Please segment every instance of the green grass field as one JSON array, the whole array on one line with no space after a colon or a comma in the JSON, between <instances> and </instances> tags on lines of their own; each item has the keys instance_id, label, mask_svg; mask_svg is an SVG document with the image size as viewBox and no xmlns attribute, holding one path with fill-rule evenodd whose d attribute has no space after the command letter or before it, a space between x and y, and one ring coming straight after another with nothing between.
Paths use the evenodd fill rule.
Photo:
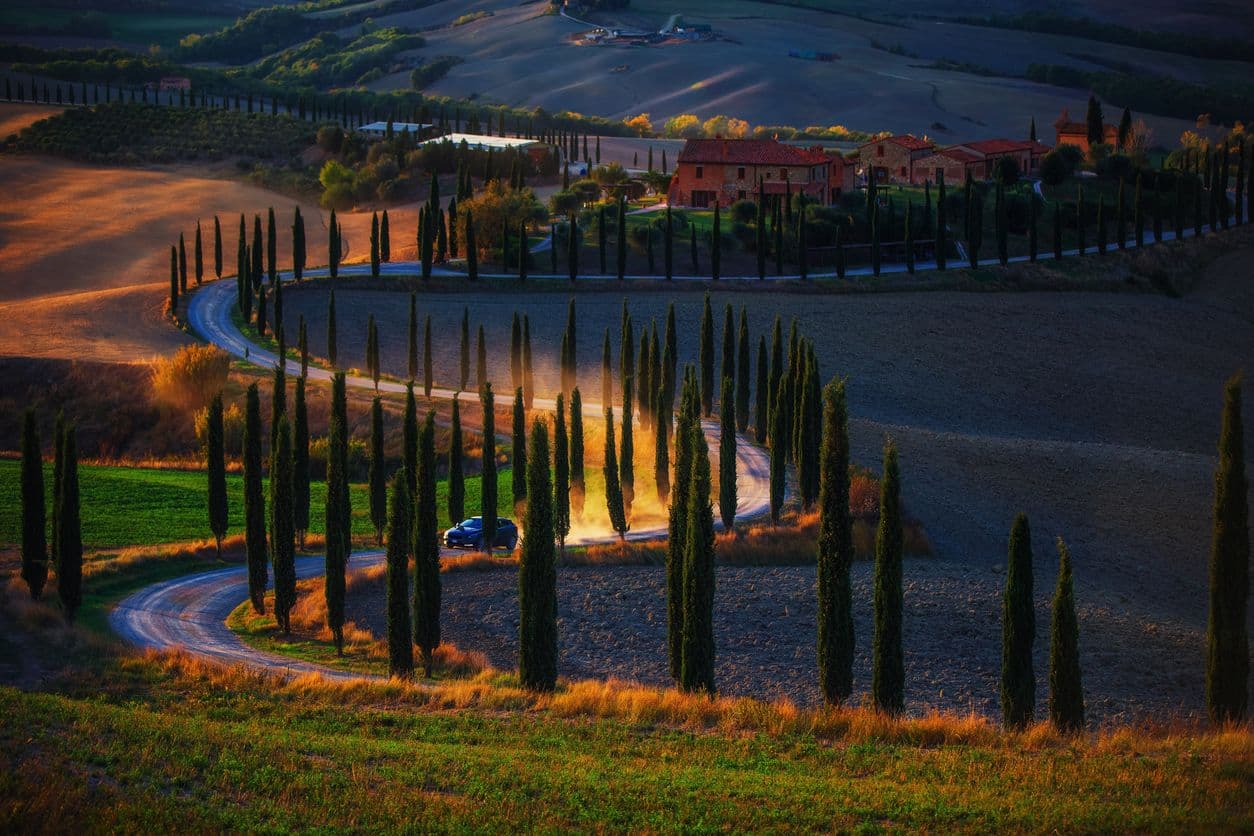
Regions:
<instances>
[{"instance_id":1,"label":"green grass field","mask_svg":"<svg viewBox=\"0 0 1254 836\"><path fill-rule=\"evenodd\" d=\"M207 518L207 477L204 472L84 465L79 467L84 547L95 550L199 540L211 538ZM20 463L13 459L0 459L0 495L13 499L0 505L0 543L17 543L21 538ZM369 501L365 485L351 485L354 535L364 537L374 534L369 517ZM243 532L243 479L239 474L227 474L231 534ZM325 483L315 482L311 487L311 534L321 534L324 526ZM512 473L505 469L498 474L498 508L506 515L513 506ZM477 476L466 479L466 510L470 516L478 513L480 498L480 480ZM439 525L447 528L447 481L437 483ZM50 507L52 484L51 464L45 464L45 487Z\"/></svg>"}]
</instances>

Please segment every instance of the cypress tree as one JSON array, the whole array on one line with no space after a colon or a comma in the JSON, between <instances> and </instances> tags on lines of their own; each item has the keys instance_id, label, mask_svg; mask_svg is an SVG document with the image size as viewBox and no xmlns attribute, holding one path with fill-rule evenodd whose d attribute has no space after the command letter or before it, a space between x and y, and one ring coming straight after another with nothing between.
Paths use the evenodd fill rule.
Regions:
<instances>
[{"instance_id":1,"label":"cypress tree","mask_svg":"<svg viewBox=\"0 0 1254 836\"><path fill-rule=\"evenodd\" d=\"M741 432L746 431L749 422L750 382L750 348L746 307L742 306L738 331L737 348L735 398L736 405L735 414L737 429Z\"/></svg>"},{"instance_id":2,"label":"cypress tree","mask_svg":"<svg viewBox=\"0 0 1254 836\"><path fill-rule=\"evenodd\" d=\"M266 333L268 320L266 303L267 295L266 290L264 285L260 285L257 289L257 299L256 326L257 332L260 337L264 337Z\"/></svg>"},{"instance_id":3,"label":"cypress tree","mask_svg":"<svg viewBox=\"0 0 1254 836\"><path fill-rule=\"evenodd\" d=\"M194 268L195 282L198 287L202 284L204 270L202 233L200 221L197 220L194 244Z\"/></svg>"},{"instance_id":4,"label":"cypress tree","mask_svg":"<svg viewBox=\"0 0 1254 836\"><path fill-rule=\"evenodd\" d=\"M570 429L570 445L569 449L570 465L570 483L571 509L576 519L581 519L586 491L585 484L584 457L584 441L582 423L582 404L580 391L577 385L571 392L569 421Z\"/></svg>"},{"instance_id":5,"label":"cypress tree","mask_svg":"<svg viewBox=\"0 0 1254 836\"><path fill-rule=\"evenodd\" d=\"M243 467L246 557L248 568L250 598L256 613L264 615L264 597L267 581L266 511L262 485L262 426L258 386L253 382L247 391L243 448L244 446Z\"/></svg>"},{"instance_id":6,"label":"cypress tree","mask_svg":"<svg viewBox=\"0 0 1254 836\"><path fill-rule=\"evenodd\" d=\"M497 527L498 498L497 483L495 418L494 396L490 382L485 384L481 391L482 412L482 428L481 505L483 549L490 554L494 546Z\"/></svg>"},{"instance_id":7,"label":"cypress tree","mask_svg":"<svg viewBox=\"0 0 1254 836\"><path fill-rule=\"evenodd\" d=\"M23 522L21 548L21 575L28 587L32 599L38 599L47 580L48 566L45 501L42 456L34 410L28 408L24 414L21 469L21 497ZM220 417L221 403L219 397L217 402ZM210 431L212 432L212 409Z\"/></svg>"},{"instance_id":8,"label":"cypress tree","mask_svg":"<svg viewBox=\"0 0 1254 836\"><path fill-rule=\"evenodd\" d=\"M568 277L573 284L576 280L578 275L579 265L579 232L578 221L572 212L568 217L567 255Z\"/></svg>"},{"instance_id":9,"label":"cypress tree","mask_svg":"<svg viewBox=\"0 0 1254 836\"><path fill-rule=\"evenodd\" d=\"M424 364L424 394L429 400L433 387L433 365L431 331L431 318L429 314L425 319L423 364Z\"/></svg>"},{"instance_id":10,"label":"cypress tree","mask_svg":"<svg viewBox=\"0 0 1254 836\"><path fill-rule=\"evenodd\" d=\"M255 284L260 285L265 267L263 263L263 241L260 215L254 215L254 219L251 252L251 260L250 273Z\"/></svg>"},{"instance_id":11,"label":"cypress tree","mask_svg":"<svg viewBox=\"0 0 1254 836\"><path fill-rule=\"evenodd\" d=\"M449 447L449 462L448 511L450 523L456 524L465 518L465 490L463 456L464 458L462 431L460 415L459 398L455 397L453 401Z\"/></svg>"},{"instance_id":12,"label":"cypress tree","mask_svg":"<svg viewBox=\"0 0 1254 836\"><path fill-rule=\"evenodd\" d=\"M937 172L937 196L936 229L935 240L937 269L942 271L946 269L947 232L946 203L945 185L943 172ZM1034 241L1035 229L1031 228Z\"/></svg>"},{"instance_id":13,"label":"cypress tree","mask_svg":"<svg viewBox=\"0 0 1254 836\"><path fill-rule=\"evenodd\" d=\"M416 302L416 293L411 292L410 297L408 327L407 335L408 377L411 382L417 379L418 365L418 357L417 340L418 336Z\"/></svg>"},{"instance_id":14,"label":"cypress tree","mask_svg":"<svg viewBox=\"0 0 1254 836\"><path fill-rule=\"evenodd\" d=\"M821 488L820 460L822 421L822 397L817 366L812 354L805 362L800 386L799 413L796 443L800 497L803 508L809 509L818 500Z\"/></svg>"},{"instance_id":15,"label":"cypress tree","mask_svg":"<svg viewBox=\"0 0 1254 836\"><path fill-rule=\"evenodd\" d=\"M781 378L776 391L775 406L771 413L771 422L769 460L770 517L773 524L779 525L785 494L785 480L788 446L784 440L788 418L786 391L786 379Z\"/></svg>"},{"instance_id":16,"label":"cypress tree","mask_svg":"<svg viewBox=\"0 0 1254 836\"><path fill-rule=\"evenodd\" d=\"M820 491L819 497L820 515L817 564L818 612L818 662L820 686L826 703L833 706L843 703L852 694L852 671L855 645L850 574L854 553L849 497L850 489L849 466L850 461L845 384L843 380L833 380L824 388L823 403Z\"/></svg>"},{"instance_id":17,"label":"cypress tree","mask_svg":"<svg viewBox=\"0 0 1254 836\"><path fill-rule=\"evenodd\" d=\"M1002 610L1002 667L1000 696L1003 721L1006 727L1012 729L1022 729L1032 722L1035 705L1035 680L1032 657L1035 634L1032 555L1029 524L1026 515L1021 513L1016 516L1010 536L1006 581Z\"/></svg>"},{"instance_id":18,"label":"cypress tree","mask_svg":"<svg viewBox=\"0 0 1254 836\"><path fill-rule=\"evenodd\" d=\"M277 280L277 242L276 219L274 210L271 206L268 210L267 245L267 271L269 283L273 285Z\"/></svg>"},{"instance_id":19,"label":"cypress tree","mask_svg":"<svg viewBox=\"0 0 1254 836\"><path fill-rule=\"evenodd\" d=\"M339 480L338 491L339 528L343 535L342 544L345 562L351 553L352 520L348 478L348 453L349 435L347 413L346 376L344 372L338 372L333 376L331 393L332 397L331 410L333 415L344 429L337 446L329 447L328 458L333 456L337 459Z\"/></svg>"},{"instance_id":20,"label":"cypress tree","mask_svg":"<svg viewBox=\"0 0 1254 836\"><path fill-rule=\"evenodd\" d=\"M633 378L628 374L623 383L623 416L619 473L626 516L629 520L631 516L631 507L634 501L634 433L632 416L633 406Z\"/></svg>"},{"instance_id":21,"label":"cypress tree","mask_svg":"<svg viewBox=\"0 0 1254 836\"><path fill-rule=\"evenodd\" d=\"M654 233L653 226L650 224L646 226L646 254L648 272L650 276L655 275Z\"/></svg>"},{"instance_id":22,"label":"cypress tree","mask_svg":"<svg viewBox=\"0 0 1254 836\"><path fill-rule=\"evenodd\" d=\"M370 256L371 276L377 278L380 273L381 252L380 245L380 233L378 213L374 212L372 215L370 238Z\"/></svg>"},{"instance_id":23,"label":"cypress tree","mask_svg":"<svg viewBox=\"0 0 1254 836\"><path fill-rule=\"evenodd\" d=\"M707 291L705 295L702 318L700 324L700 340L699 355L701 375L701 400L702 414L708 418L712 413L714 382L714 366L713 327L710 295Z\"/></svg>"},{"instance_id":24,"label":"cypress tree","mask_svg":"<svg viewBox=\"0 0 1254 836\"><path fill-rule=\"evenodd\" d=\"M330 365L334 368L337 364L337 326L335 300L335 294L333 289L330 294L328 306L327 343L327 354Z\"/></svg>"},{"instance_id":25,"label":"cypress tree","mask_svg":"<svg viewBox=\"0 0 1254 836\"><path fill-rule=\"evenodd\" d=\"M309 433L304 376L296 380L293 419L293 464L292 468L293 496L293 523L299 545L303 549L305 541L305 535L309 527L310 512Z\"/></svg>"},{"instance_id":26,"label":"cypress tree","mask_svg":"<svg viewBox=\"0 0 1254 836\"><path fill-rule=\"evenodd\" d=\"M487 382L487 366L485 336L484 328L481 323L478 328L477 339L476 374L477 388L481 390Z\"/></svg>"},{"instance_id":27,"label":"cypress tree","mask_svg":"<svg viewBox=\"0 0 1254 836\"><path fill-rule=\"evenodd\" d=\"M772 420L775 409L775 400L779 390L779 384L783 373L782 322L778 313L775 318L772 334L771 363L768 384L768 399L767 410L768 420Z\"/></svg>"},{"instance_id":28,"label":"cypress tree","mask_svg":"<svg viewBox=\"0 0 1254 836\"><path fill-rule=\"evenodd\" d=\"M1209 714L1215 724L1242 722L1245 718L1248 704L1249 645L1247 629L1250 547L1247 500L1248 488L1245 472L1243 424L1241 412L1241 376L1237 373L1225 385L1224 407L1219 445L1219 463L1215 477L1215 496L1209 573L1210 577L1206 664L1206 695Z\"/></svg>"},{"instance_id":29,"label":"cypress tree","mask_svg":"<svg viewBox=\"0 0 1254 836\"><path fill-rule=\"evenodd\" d=\"M535 391L533 374L532 355L528 315L524 314L523 319L523 376L522 383L524 391L524 398L527 409L531 409L534 399Z\"/></svg>"},{"instance_id":30,"label":"cypress tree","mask_svg":"<svg viewBox=\"0 0 1254 836\"><path fill-rule=\"evenodd\" d=\"M642 426L649 426L651 417L651 393L655 391L653 387L652 362L650 355L650 341L647 327L642 329L641 335L638 366L640 377L640 385L638 389L638 403Z\"/></svg>"},{"instance_id":31,"label":"cypress tree","mask_svg":"<svg viewBox=\"0 0 1254 836\"><path fill-rule=\"evenodd\" d=\"M603 471L607 509L612 529L624 540L625 534L629 529L627 522L622 489L620 479L614 428L613 409L611 404L605 408L605 441Z\"/></svg>"},{"instance_id":32,"label":"cypress tree","mask_svg":"<svg viewBox=\"0 0 1254 836\"><path fill-rule=\"evenodd\" d=\"M525 410L522 388L518 386L515 390L513 409L512 463L511 468L514 503L516 516L521 503L525 502L527 497L526 472L526 464L527 460Z\"/></svg>"},{"instance_id":33,"label":"cypress tree","mask_svg":"<svg viewBox=\"0 0 1254 836\"><path fill-rule=\"evenodd\" d=\"M1050 688L1049 703L1050 720L1060 731L1074 733L1084 729L1084 706L1078 643L1078 624L1075 607L1071 563L1068 549L1060 536L1057 542L1060 561L1059 572L1052 605L1052 616L1049 683Z\"/></svg>"},{"instance_id":34,"label":"cypress tree","mask_svg":"<svg viewBox=\"0 0 1254 836\"><path fill-rule=\"evenodd\" d=\"M549 435L543 420L536 418L531 429L531 457L527 466L528 501L524 525L525 535L519 561L519 678L524 687L539 691L552 691L556 685L557 667L557 617L555 536L565 537L555 525L554 497L560 503L561 487L551 488L549 472ZM560 420L562 397L560 392L557 401ZM555 432L563 432L560 425Z\"/></svg>"},{"instance_id":35,"label":"cypress tree","mask_svg":"<svg viewBox=\"0 0 1254 836\"><path fill-rule=\"evenodd\" d=\"M222 276L223 262L222 239L221 226L219 218L215 214L214 219L214 266L216 278L221 280Z\"/></svg>"},{"instance_id":36,"label":"cypress tree","mask_svg":"<svg viewBox=\"0 0 1254 836\"><path fill-rule=\"evenodd\" d=\"M65 427L64 434L59 508L56 518L58 529L56 541L58 550L56 558L57 590L67 621L72 623L82 600L82 544L76 430L72 424Z\"/></svg>"},{"instance_id":37,"label":"cypress tree","mask_svg":"<svg viewBox=\"0 0 1254 836\"><path fill-rule=\"evenodd\" d=\"M681 681L682 647L684 600L684 561L686 552L685 543L688 533L688 507L693 457L693 425L698 425L699 396L696 390L691 365L686 370L680 397L680 408L676 426L676 476L674 498L669 509L667 556L668 661L671 675L677 682Z\"/></svg>"},{"instance_id":38,"label":"cypress tree","mask_svg":"<svg viewBox=\"0 0 1254 836\"><path fill-rule=\"evenodd\" d=\"M178 261L179 289L180 293L187 293L187 279L188 275L186 247L184 235L180 232L178 248Z\"/></svg>"},{"instance_id":39,"label":"cypress tree","mask_svg":"<svg viewBox=\"0 0 1254 836\"><path fill-rule=\"evenodd\" d=\"M719 507L720 517L725 531L731 531L734 526L737 503L737 494L736 473L737 469L736 452L737 439L736 434L733 386L731 378L724 375L722 383L720 406L719 491Z\"/></svg>"},{"instance_id":40,"label":"cypress tree","mask_svg":"<svg viewBox=\"0 0 1254 836\"><path fill-rule=\"evenodd\" d=\"M292 231L293 267L293 276L296 281L302 280L303 272L306 262L305 225L298 205L295 210Z\"/></svg>"},{"instance_id":41,"label":"cypress tree","mask_svg":"<svg viewBox=\"0 0 1254 836\"><path fill-rule=\"evenodd\" d=\"M720 375L720 395L721 393L721 382L723 378L731 379L734 388L736 349L733 312L731 304L725 305ZM734 393L731 398L734 400Z\"/></svg>"},{"instance_id":42,"label":"cypress tree","mask_svg":"<svg viewBox=\"0 0 1254 836\"><path fill-rule=\"evenodd\" d=\"M565 539L570 529L568 438L566 434L566 424L564 412L564 395L559 392L556 399L554 431L554 466L553 509L552 513L554 532L559 545L564 549ZM530 460L535 463L540 459L541 455L533 440ZM528 487L533 500L539 495L534 492L534 482ZM536 502L528 502L529 519Z\"/></svg>"},{"instance_id":43,"label":"cypress tree","mask_svg":"<svg viewBox=\"0 0 1254 836\"><path fill-rule=\"evenodd\" d=\"M670 470L668 441L671 427L671 414L665 408L663 390L664 384L658 383L655 387L654 399L652 404L654 437L654 451L655 485L659 502L665 506L670 495Z\"/></svg>"},{"instance_id":44,"label":"cypress tree","mask_svg":"<svg viewBox=\"0 0 1254 836\"><path fill-rule=\"evenodd\" d=\"M1090 146L1094 146L1104 142L1104 120L1101 106L1095 96L1090 95L1088 102L1086 118L1087 132L1087 139Z\"/></svg>"},{"instance_id":45,"label":"cypress tree","mask_svg":"<svg viewBox=\"0 0 1254 836\"><path fill-rule=\"evenodd\" d=\"M54 448L53 489L50 527L51 539L49 558L54 569L60 556L60 522L62 487L64 464L64 455L66 423L63 411L58 413L54 431Z\"/></svg>"},{"instance_id":46,"label":"cypress tree","mask_svg":"<svg viewBox=\"0 0 1254 836\"><path fill-rule=\"evenodd\" d=\"M714 533L712 509L709 501L710 485L710 468L707 443L698 423L689 430L692 437L692 471L687 503L688 520L685 540L683 590L684 594L680 686L689 691L703 691L711 695L715 692L714 673L715 650L713 633L714 567Z\"/></svg>"},{"instance_id":47,"label":"cypress tree","mask_svg":"<svg viewBox=\"0 0 1254 836\"><path fill-rule=\"evenodd\" d=\"M755 440L760 444L765 443L769 421L768 414L768 362L765 335L760 337L758 352L756 386L755 390L754 433Z\"/></svg>"},{"instance_id":48,"label":"cypress tree","mask_svg":"<svg viewBox=\"0 0 1254 836\"><path fill-rule=\"evenodd\" d=\"M212 400L207 414L206 463L208 487L208 513L210 530L215 540L217 556L221 560L221 543L228 531L228 499L226 481L222 398L220 392Z\"/></svg>"},{"instance_id":49,"label":"cypress tree","mask_svg":"<svg viewBox=\"0 0 1254 836\"><path fill-rule=\"evenodd\" d=\"M294 541L292 483L292 451L291 428L284 415L280 418L270 474L270 522L271 558L274 568L275 590L275 612L276 624L284 634L291 634L290 613L296 602L296 579L294 559Z\"/></svg>"},{"instance_id":50,"label":"cypress tree","mask_svg":"<svg viewBox=\"0 0 1254 836\"><path fill-rule=\"evenodd\" d=\"M470 371L470 343L468 313L468 307L464 307L461 323L460 360L459 390L465 391L468 386Z\"/></svg>"},{"instance_id":51,"label":"cypress tree","mask_svg":"<svg viewBox=\"0 0 1254 836\"><path fill-rule=\"evenodd\" d=\"M434 654L441 642L440 610L441 606L440 549L437 513L434 411L429 411L419 437L418 471L416 482L418 492L414 501L415 514L413 551L415 566L415 584L413 605L414 639L421 653L425 677L430 678L432 674Z\"/></svg>"},{"instance_id":52,"label":"cypress tree","mask_svg":"<svg viewBox=\"0 0 1254 836\"><path fill-rule=\"evenodd\" d=\"M872 695L877 709L891 714L900 714L904 707L904 660L902 646L902 579L903 535L900 511L898 456L895 445L890 438L885 444L883 476L881 482L880 515L876 541L876 559L874 577L874 630L872 656Z\"/></svg>"},{"instance_id":53,"label":"cypress tree","mask_svg":"<svg viewBox=\"0 0 1254 836\"><path fill-rule=\"evenodd\" d=\"M391 509L386 554L387 611L387 631L389 655L389 673L392 677L409 678L413 671L413 654L408 586L408 535L410 528L409 513L411 502L407 484L409 477L403 468L393 477Z\"/></svg>"},{"instance_id":54,"label":"cypress tree","mask_svg":"<svg viewBox=\"0 0 1254 836\"><path fill-rule=\"evenodd\" d=\"M385 263L390 262L390 229L388 212L385 208L383 211L380 223L380 260Z\"/></svg>"},{"instance_id":55,"label":"cypress tree","mask_svg":"<svg viewBox=\"0 0 1254 836\"><path fill-rule=\"evenodd\" d=\"M381 399L377 395L372 401L369 470L368 481L369 485L370 517L376 533L376 542L382 545L384 529L387 523L387 489L385 468L383 412Z\"/></svg>"}]
</instances>

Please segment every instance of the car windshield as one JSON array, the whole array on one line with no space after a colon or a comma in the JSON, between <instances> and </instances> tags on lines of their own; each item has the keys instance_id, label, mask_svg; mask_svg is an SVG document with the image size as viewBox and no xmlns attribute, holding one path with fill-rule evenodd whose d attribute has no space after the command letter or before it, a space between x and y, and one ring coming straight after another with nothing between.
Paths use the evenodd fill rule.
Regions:
<instances>
[{"instance_id":1,"label":"car windshield","mask_svg":"<svg viewBox=\"0 0 1254 836\"><path fill-rule=\"evenodd\" d=\"M481 518L469 518L460 523L459 527L467 529L476 529L481 528L482 522Z\"/></svg>"}]
</instances>

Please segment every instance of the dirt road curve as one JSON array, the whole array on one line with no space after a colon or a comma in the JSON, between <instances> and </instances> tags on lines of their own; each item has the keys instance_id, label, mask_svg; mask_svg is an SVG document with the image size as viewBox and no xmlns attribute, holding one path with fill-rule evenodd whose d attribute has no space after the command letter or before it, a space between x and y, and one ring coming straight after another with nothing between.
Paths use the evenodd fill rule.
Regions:
<instances>
[{"instance_id":1,"label":"dirt road curve","mask_svg":"<svg viewBox=\"0 0 1254 836\"><path fill-rule=\"evenodd\" d=\"M244 644L224 623L231 611L247 597L247 570L242 565L151 585L121 602L110 615L110 626L123 639L139 647L157 649L180 647L209 659L230 664L245 664L273 672L298 674L317 671L331 677L348 678L355 676L279 655L261 652ZM216 282L205 286L192 297L187 316L197 334L237 356L260 366L274 367L277 356L249 342L233 324L230 313L235 295L233 282ZM769 458L762 448L746 441L737 445L738 475L737 516L745 519L763 515L769 510ZM315 577L323 572L324 562L320 556L297 559L297 578ZM352 556L351 569L365 568L383 560L382 552L366 552ZM664 539L667 529L656 527L629 531L628 540ZM708 422L703 426L711 445L711 456L717 456L718 425ZM614 541L614 534L603 537L574 537L567 542L572 545ZM372 389L374 382L361 376L348 376L348 386ZM584 403L584 414L597 417L604 413L598 403ZM431 397L446 399L458 397L452 390L433 389ZM542 411L555 408L553 400L536 398L534 406ZM392 392L404 392L402 384L383 381L379 388ZM332 375L324 369L309 368L310 378L329 379ZM287 361L288 372L299 374L299 363Z\"/></svg>"}]
</instances>

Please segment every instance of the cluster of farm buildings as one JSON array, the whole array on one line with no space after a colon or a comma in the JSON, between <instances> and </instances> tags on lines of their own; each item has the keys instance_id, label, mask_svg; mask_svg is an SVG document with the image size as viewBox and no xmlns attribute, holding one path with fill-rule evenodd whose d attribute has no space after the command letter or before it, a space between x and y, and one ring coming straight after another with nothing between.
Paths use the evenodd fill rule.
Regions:
<instances>
[{"instance_id":1,"label":"cluster of farm buildings","mask_svg":"<svg viewBox=\"0 0 1254 836\"><path fill-rule=\"evenodd\" d=\"M1013 159L1024 176L1036 176L1042 159L1053 147L1034 140L987 139L940 147L933 140L903 133L865 143L849 156L817 146L805 148L768 139L690 139L680 153L667 197L670 205L703 208L757 196L759 187L767 195L801 193L813 198L821 205L830 205L872 178L878 183L921 185L927 182L963 183L969 175L974 180L991 179L1002 159ZM1088 152L1087 124L1071 121L1065 110L1055 124L1056 145L1071 144ZM1106 141L1114 143L1116 127L1105 125Z\"/></svg>"}]
</instances>

